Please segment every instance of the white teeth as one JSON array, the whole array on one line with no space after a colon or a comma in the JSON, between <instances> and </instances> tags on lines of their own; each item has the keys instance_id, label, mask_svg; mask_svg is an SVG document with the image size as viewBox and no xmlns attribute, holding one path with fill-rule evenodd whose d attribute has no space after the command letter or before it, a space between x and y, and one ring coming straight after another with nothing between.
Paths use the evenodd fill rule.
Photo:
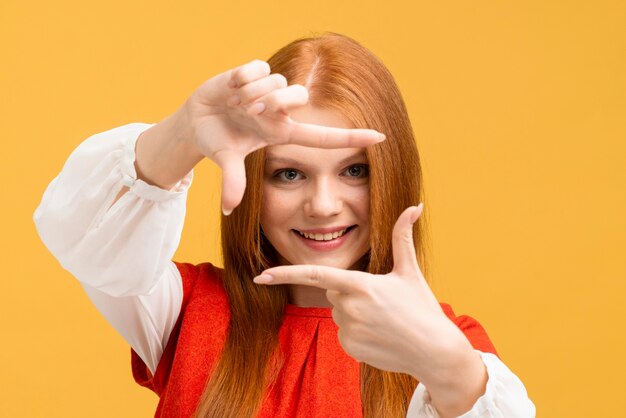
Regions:
<instances>
[{"instance_id":1,"label":"white teeth","mask_svg":"<svg viewBox=\"0 0 626 418\"><path fill-rule=\"evenodd\" d=\"M308 239L319 241L329 241L337 238L341 236L345 233L347 229L343 229L345 230L337 231L332 233L320 234L311 234L305 233L298 231L298 233Z\"/></svg>"}]
</instances>

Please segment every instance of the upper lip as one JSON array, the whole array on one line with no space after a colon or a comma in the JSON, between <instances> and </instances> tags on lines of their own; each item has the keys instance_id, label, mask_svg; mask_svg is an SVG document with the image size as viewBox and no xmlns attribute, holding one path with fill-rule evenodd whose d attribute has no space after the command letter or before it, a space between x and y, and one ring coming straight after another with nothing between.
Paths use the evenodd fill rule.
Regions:
<instances>
[{"instance_id":1,"label":"upper lip","mask_svg":"<svg viewBox=\"0 0 626 418\"><path fill-rule=\"evenodd\" d=\"M344 230L351 226L352 225L348 225L344 226L330 227L325 228L311 229L297 229L297 231L309 234L321 234L332 233Z\"/></svg>"}]
</instances>

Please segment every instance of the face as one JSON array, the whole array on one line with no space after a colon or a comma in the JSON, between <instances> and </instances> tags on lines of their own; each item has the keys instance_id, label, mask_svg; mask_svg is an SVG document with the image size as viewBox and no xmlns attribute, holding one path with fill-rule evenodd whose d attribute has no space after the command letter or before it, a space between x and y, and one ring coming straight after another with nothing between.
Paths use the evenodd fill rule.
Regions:
<instances>
[{"instance_id":1,"label":"face","mask_svg":"<svg viewBox=\"0 0 626 418\"><path fill-rule=\"evenodd\" d=\"M346 269L356 269L359 261L369 251L369 171L365 148L323 149L290 144L267 147L263 183L263 204L261 218L261 225L267 238L279 254L280 264L314 264ZM342 128L354 128L352 124L336 111L307 106L289 113L292 119L299 122Z\"/></svg>"}]
</instances>

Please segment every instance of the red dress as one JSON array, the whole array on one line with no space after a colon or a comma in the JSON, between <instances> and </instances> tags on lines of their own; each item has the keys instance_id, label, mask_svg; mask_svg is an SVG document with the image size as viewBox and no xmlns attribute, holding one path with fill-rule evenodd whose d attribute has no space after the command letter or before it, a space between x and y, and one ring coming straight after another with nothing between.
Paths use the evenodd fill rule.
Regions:
<instances>
[{"instance_id":1,"label":"red dress","mask_svg":"<svg viewBox=\"0 0 626 418\"><path fill-rule=\"evenodd\" d=\"M331 308L300 307L289 304L286 308L285 318L279 332L279 341L286 359L270 396L265 398L258 416L263 418L286 417L362 417L360 393L360 364L345 353L338 340L337 334L338 328L332 319ZM161 398L154 417L190 417L194 412L208 377L208 373L224 346L230 311L226 293L221 283L221 270L207 262L196 266L186 263L176 263L183 280L183 298L181 312L154 375L132 348L131 357L133 377L137 383L154 391ZM442 303L443 311L464 333L475 349L497 354L485 331L477 321L467 316L456 317L450 306Z\"/></svg>"}]
</instances>

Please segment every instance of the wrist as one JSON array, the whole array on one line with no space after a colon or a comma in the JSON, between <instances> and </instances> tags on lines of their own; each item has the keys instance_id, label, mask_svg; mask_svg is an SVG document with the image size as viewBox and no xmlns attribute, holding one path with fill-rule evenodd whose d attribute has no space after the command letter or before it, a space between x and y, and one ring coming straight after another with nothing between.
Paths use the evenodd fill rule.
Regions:
<instances>
[{"instance_id":1,"label":"wrist","mask_svg":"<svg viewBox=\"0 0 626 418\"><path fill-rule=\"evenodd\" d=\"M163 122L167 121L169 129L173 138L174 138L179 142L188 146L197 148L195 142L195 136L194 129L192 125L189 110L189 103L187 99L173 114L167 117Z\"/></svg>"},{"instance_id":2,"label":"wrist","mask_svg":"<svg viewBox=\"0 0 626 418\"><path fill-rule=\"evenodd\" d=\"M192 141L189 131L186 127L181 113L175 112L142 133L137 140L135 150L135 167L138 178L164 189L169 190L180 180L191 171L196 164L204 158Z\"/></svg>"},{"instance_id":3,"label":"wrist","mask_svg":"<svg viewBox=\"0 0 626 418\"><path fill-rule=\"evenodd\" d=\"M442 317L441 321L431 320L432 327L430 332L421 337L414 340L412 346L421 351L414 354L412 363L413 367L409 373L425 386L431 398L431 403L442 418L455 417L462 415L471 409L478 399L485 393L488 377L486 368L479 353L472 346L468 339L459 328L446 317Z\"/></svg>"},{"instance_id":4,"label":"wrist","mask_svg":"<svg viewBox=\"0 0 626 418\"><path fill-rule=\"evenodd\" d=\"M460 416L471 410L473 406L481 396L485 394L488 377L487 369L479 353L473 349L467 340L467 346L460 348L446 356L448 364L438 372L437 376L427 381L423 381L430 395L432 404L442 418Z\"/></svg>"},{"instance_id":5,"label":"wrist","mask_svg":"<svg viewBox=\"0 0 626 418\"><path fill-rule=\"evenodd\" d=\"M173 113L161 121L158 125L162 125L161 129L171 141L170 146L176 149L181 153L187 156L187 160L195 160L197 164L204 156L197 145L195 133L191 121L188 110L188 104L186 101L182 106Z\"/></svg>"}]
</instances>

